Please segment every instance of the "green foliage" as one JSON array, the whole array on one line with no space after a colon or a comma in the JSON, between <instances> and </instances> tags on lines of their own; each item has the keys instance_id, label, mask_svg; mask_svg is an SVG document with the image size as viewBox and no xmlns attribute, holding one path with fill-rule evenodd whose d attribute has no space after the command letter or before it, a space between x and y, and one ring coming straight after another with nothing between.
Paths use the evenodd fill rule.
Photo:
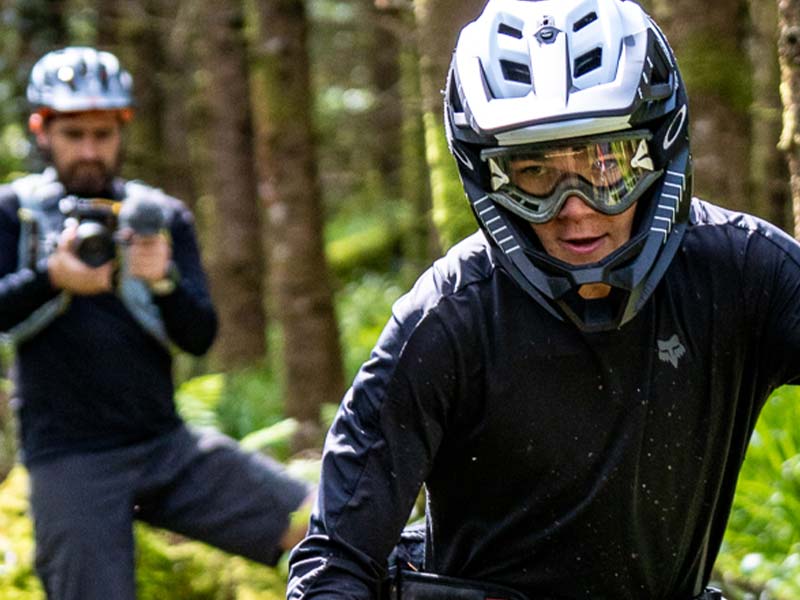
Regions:
<instances>
[{"instance_id":1,"label":"green foliage","mask_svg":"<svg viewBox=\"0 0 800 600\"><path fill-rule=\"evenodd\" d=\"M287 472L291 475L303 481L313 484L317 484L320 478L321 464L321 459L317 458L306 457L294 459L287 464Z\"/></svg>"},{"instance_id":2,"label":"green foliage","mask_svg":"<svg viewBox=\"0 0 800 600\"><path fill-rule=\"evenodd\" d=\"M192 378L180 385L176 391L176 404L181 415L190 423L199 427L211 427L219 429L219 418L217 414L217 408L225 383L225 376L221 374L209 374Z\"/></svg>"},{"instance_id":3,"label":"green foliage","mask_svg":"<svg viewBox=\"0 0 800 600\"><path fill-rule=\"evenodd\" d=\"M191 541L139 524L136 528L137 566L137 596L142 600L160 600L164 598L176 598L198 600L281 600L285 597L286 573L250 562L240 557L234 557L198 542Z\"/></svg>"},{"instance_id":4,"label":"green foliage","mask_svg":"<svg viewBox=\"0 0 800 600\"><path fill-rule=\"evenodd\" d=\"M326 225L326 255L332 271L340 280L353 279L368 270L385 271L400 257L402 250L402 242L410 227L411 217L408 206L401 201L385 201L368 210L341 209Z\"/></svg>"},{"instance_id":5,"label":"green foliage","mask_svg":"<svg viewBox=\"0 0 800 600\"><path fill-rule=\"evenodd\" d=\"M292 418L287 418L271 426L262 428L252 432L242 438L240 443L243 448L249 451L257 451L267 453L280 460L285 460L289 456L292 438L299 429L299 425L298 421Z\"/></svg>"},{"instance_id":6,"label":"green foliage","mask_svg":"<svg viewBox=\"0 0 800 600\"><path fill-rule=\"evenodd\" d=\"M278 359L281 355L281 341L278 329L274 326L269 333L269 345L274 364L267 362L230 372L199 375L182 382L176 390L176 403L180 414L192 425L200 427L212 427L236 439L240 439L254 431L273 425L285 417L284 413L281 371Z\"/></svg>"},{"instance_id":7,"label":"green foliage","mask_svg":"<svg viewBox=\"0 0 800 600\"><path fill-rule=\"evenodd\" d=\"M279 459L288 459L288 442L297 424L291 419L284 419L280 392L270 371L266 369L249 369L227 374L216 373L198 376L183 383L176 391L176 402L180 415L193 426L214 428L236 439L247 440L244 445L249 449L267 452Z\"/></svg>"},{"instance_id":8,"label":"green foliage","mask_svg":"<svg viewBox=\"0 0 800 600\"><path fill-rule=\"evenodd\" d=\"M218 576L221 565L210 565L203 563L214 562L215 556L203 556L201 549L187 548L193 544L176 543L171 545L167 537L156 534L145 527L136 525L136 535L137 595L141 598L165 598L165 590L170 590L168 597L214 600L221 585L214 579ZM207 570L209 565L214 570Z\"/></svg>"},{"instance_id":9,"label":"green foliage","mask_svg":"<svg viewBox=\"0 0 800 600\"><path fill-rule=\"evenodd\" d=\"M753 436L740 474L734 503L721 553L715 565L725 579L748 582L765 590L760 600L792 600L800 598L800 429L796 426L800 421L800 386L785 386L772 395L763 411Z\"/></svg>"},{"instance_id":10,"label":"green foliage","mask_svg":"<svg viewBox=\"0 0 800 600\"><path fill-rule=\"evenodd\" d=\"M457 167L448 149L441 118L426 112L424 119L428 163L431 169L431 187L433 206L433 220L437 228L441 242L445 250L461 239L474 232L477 226L471 211L458 175Z\"/></svg>"},{"instance_id":11,"label":"green foliage","mask_svg":"<svg viewBox=\"0 0 800 600\"><path fill-rule=\"evenodd\" d=\"M6 377L5 367L11 363L13 353L9 344L5 344L0 340L0 483L14 467L16 456L16 425L9 399L12 393L12 384Z\"/></svg>"},{"instance_id":12,"label":"green foliage","mask_svg":"<svg viewBox=\"0 0 800 600\"><path fill-rule=\"evenodd\" d=\"M260 365L251 368L225 374L225 385L220 396L216 411L220 430L234 438L241 439L252 432L275 424L284 418L282 383L277 368L271 365ZM281 356L274 344L269 345L274 356Z\"/></svg>"},{"instance_id":13,"label":"green foliage","mask_svg":"<svg viewBox=\"0 0 800 600\"><path fill-rule=\"evenodd\" d=\"M31 146L26 137L24 131L20 125L16 123L11 123L0 128L0 180L5 181L9 181L19 176L23 167L23 161L30 151ZM0 84L0 99L4 95L3 88Z\"/></svg>"},{"instance_id":14,"label":"green foliage","mask_svg":"<svg viewBox=\"0 0 800 600\"><path fill-rule=\"evenodd\" d=\"M27 477L22 467L16 467L0 486L0 597L9 600L37 600L44 597L40 584L34 573L31 560L33 552L33 533L32 524L27 515Z\"/></svg>"},{"instance_id":15,"label":"green foliage","mask_svg":"<svg viewBox=\"0 0 800 600\"><path fill-rule=\"evenodd\" d=\"M352 379L364 361L368 359L371 351L391 314L391 307L404 291L404 287L397 277L391 275L367 274L359 280L347 284L337 296L337 307L341 333L346 376L348 380Z\"/></svg>"}]
</instances>

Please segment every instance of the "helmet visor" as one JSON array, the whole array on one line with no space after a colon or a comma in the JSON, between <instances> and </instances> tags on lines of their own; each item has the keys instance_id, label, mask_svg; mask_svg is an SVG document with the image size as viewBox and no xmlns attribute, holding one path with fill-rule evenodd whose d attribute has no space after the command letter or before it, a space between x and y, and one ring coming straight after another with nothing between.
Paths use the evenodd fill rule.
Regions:
<instances>
[{"instance_id":1,"label":"helmet visor","mask_svg":"<svg viewBox=\"0 0 800 600\"><path fill-rule=\"evenodd\" d=\"M491 176L491 197L498 202L530 222L539 223L547 222L557 215L567 198L576 195L597 211L610 215L618 214L629 208L662 172L655 170L648 146L649 133L638 133L590 139L579 143L496 148L484 150L481 157L488 162Z\"/></svg>"}]
</instances>

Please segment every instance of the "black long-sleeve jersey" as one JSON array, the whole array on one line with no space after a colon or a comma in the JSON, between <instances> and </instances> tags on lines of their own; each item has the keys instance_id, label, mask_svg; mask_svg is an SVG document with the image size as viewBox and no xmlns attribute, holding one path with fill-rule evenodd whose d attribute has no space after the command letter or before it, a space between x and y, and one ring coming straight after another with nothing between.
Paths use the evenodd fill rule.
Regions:
<instances>
[{"instance_id":1,"label":"black long-sleeve jersey","mask_svg":"<svg viewBox=\"0 0 800 600\"><path fill-rule=\"evenodd\" d=\"M172 359L170 351L141 327L115 293L90 296L73 296L67 310L42 331L17 347L14 374L23 457L28 464L67 453L116 447L144 440L172 429L180 423L173 400ZM172 257L181 278L173 293L155 298L170 340L180 349L198 355L207 351L215 337L217 324L197 246L192 214L180 201L170 198ZM20 227L18 215L19 202L9 185L0 188L0 331L6 331L29 316L34 310L58 294L49 281L44 260L35 269L18 269L18 250ZM118 180L110 197L120 199L124 189Z\"/></svg>"},{"instance_id":2,"label":"black long-sleeve jersey","mask_svg":"<svg viewBox=\"0 0 800 600\"><path fill-rule=\"evenodd\" d=\"M617 331L585 334L567 322L557 320L527 296L495 262L483 234L474 234L441 258L394 307L392 317L343 401L326 441L319 497L308 536L292 555L288 598L374 598L379 578L423 482L428 492L426 569L437 573L504 584L537 599L673 600L690 598L701 567L706 581L723 537L739 469L760 410L772 389L800 378L800 246L776 228L761 221L695 200L682 246L660 285L639 315ZM708 560L702 560L707 532Z\"/></svg>"}]
</instances>

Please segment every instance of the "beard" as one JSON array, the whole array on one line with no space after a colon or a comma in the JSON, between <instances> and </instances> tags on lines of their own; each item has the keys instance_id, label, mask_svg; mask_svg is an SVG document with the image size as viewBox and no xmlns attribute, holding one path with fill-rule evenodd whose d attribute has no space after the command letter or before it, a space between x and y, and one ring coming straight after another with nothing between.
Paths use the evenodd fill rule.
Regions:
<instances>
[{"instance_id":1,"label":"beard","mask_svg":"<svg viewBox=\"0 0 800 600\"><path fill-rule=\"evenodd\" d=\"M83 197L101 197L110 195L112 187L112 182L118 171L116 165L110 167L101 161L79 161L68 165L55 165L59 178L68 193Z\"/></svg>"}]
</instances>

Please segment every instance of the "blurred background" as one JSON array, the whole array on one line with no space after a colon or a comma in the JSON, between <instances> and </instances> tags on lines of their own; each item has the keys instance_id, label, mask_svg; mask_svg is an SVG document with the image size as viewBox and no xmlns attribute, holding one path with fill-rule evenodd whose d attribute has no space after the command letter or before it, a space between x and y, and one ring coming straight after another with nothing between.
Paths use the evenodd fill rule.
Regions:
<instances>
[{"instance_id":1,"label":"blurred background","mask_svg":"<svg viewBox=\"0 0 800 600\"><path fill-rule=\"evenodd\" d=\"M180 410L194 425L218 428L249 447L272 454L304 477L314 480L324 432L343 392L376 341L394 301L436 257L475 227L443 135L440 95L458 30L482 10L481 0L115 0L1 0L0 5L0 182L43 167L28 133L24 92L30 66L47 51L66 45L91 45L114 52L134 77L138 113L127 130L125 176L144 180L186 201L194 209L213 295L221 317L221 333L210 355L202 360L177 357ZM794 145L783 137L780 60L784 46L798 43L783 0L719 0L701 5L687 0L642 1L669 36L690 92L696 195L728 207L755 213L794 233L789 173ZM800 599L800 401L800 392L787 386L772 396L748 454L716 578L731 599ZM141 598L282 598L286 566L270 571L176 537L141 527L138 535ZM25 476L14 457L13 391L7 380L0 380L0 581L0 598L43 598L30 566L31 531L26 515ZM791 86L791 73L784 68L784 91ZM2 358L7 367L12 358L7 348Z\"/></svg>"}]
</instances>

